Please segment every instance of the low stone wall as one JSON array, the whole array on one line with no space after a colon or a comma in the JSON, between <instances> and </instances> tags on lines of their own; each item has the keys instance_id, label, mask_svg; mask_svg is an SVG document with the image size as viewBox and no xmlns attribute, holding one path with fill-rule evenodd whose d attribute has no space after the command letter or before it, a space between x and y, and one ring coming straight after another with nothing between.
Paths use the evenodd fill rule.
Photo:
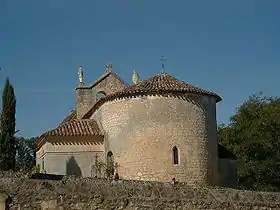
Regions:
<instances>
[{"instance_id":1,"label":"low stone wall","mask_svg":"<svg viewBox=\"0 0 280 210\"><path fill-rule=\"evenodd\" d=\"M30 210L34 209L51 210L65 210L122 209L132 210L135 209L141 210L148 209L164 209L168 210L175 209L189 210L196 209L208 209L227 210L240 209L244 210L248 209L252 209L256 210L261 209L280 209L280 193L242 191L224 188L198 188L192 187L182 184L178 184L150 182L130 181L121 180L112 182L102 179L77 178L73 177L65 177L61 180L36 180L27 178L25 175L11 173L6 174L0 173L0 187L1 191L6 193L11 199L10 210Z\"/></svg>"}]
</instances>

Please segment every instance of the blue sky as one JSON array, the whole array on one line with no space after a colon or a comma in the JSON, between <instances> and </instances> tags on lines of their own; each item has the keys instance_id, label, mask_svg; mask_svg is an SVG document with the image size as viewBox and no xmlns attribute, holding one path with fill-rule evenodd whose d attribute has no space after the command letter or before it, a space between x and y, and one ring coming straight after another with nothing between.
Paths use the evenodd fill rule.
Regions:
<instances>
[{"instance_id":1,"label":"blue sky","mask_svg":"<svg viewBox=\"0 0 280 210\"><path fill-rule=\"evenodd\" d=\"M78 83L77 74L78 67L81 63L84 67L85 82L91 83L104 72L104 66L108 61L112 61L114 70L129 83L135 68L140 74L141 79L145 79L160 72L160 56L164 55L167 59L165 66L168 73L188 83L216 92L222 96L223 101L217 105L217 115L219 123L227 123L235 108L254 93L261 91L268 95L279 95L280 61L280 0L233 0L178 0L174 1L166 0L79 0L0 0L0 67L4 70L0 71L0 85L2 89L6 77L9 76L15 88L17 99L17 127L20 131L20 135L27 137L36 136L47 130L55 127L75 106L75 87Z\"/></svg>"}]
</instances>

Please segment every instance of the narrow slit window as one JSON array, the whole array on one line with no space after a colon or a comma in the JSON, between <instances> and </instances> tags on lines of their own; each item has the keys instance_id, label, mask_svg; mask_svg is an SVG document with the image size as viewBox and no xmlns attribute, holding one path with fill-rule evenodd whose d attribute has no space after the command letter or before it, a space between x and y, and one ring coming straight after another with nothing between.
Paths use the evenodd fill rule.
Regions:
<instances>
[{"instance_id":1,"label":"narrow slit window","mask_svg":"<svg viewBox=\"0 0 280 210\"><path fill-rule=\"evenodd\" d=\"M173 163L174 165L178 165L179 163L179 156L177 147L175 146L173 149Z\"/></svg>"},{"instance_id":2,"label":"narrow slit window","mask_svg":"<svg viewBox=\"0 0 280 210\"><path fill-rule=\"evenodd\" d=\"M43 157L42 159L42 169L44 172L45 168L45 161Z\"/></svg>"},{"instance_id":3,"label":"narrow slit window","mask_svg":"<svg viewBox=\"0 0 280 210\"><path fill-rule=\"evenodd\" d=\"M108 171L109 175L113 175L114 173L114 169L115 171L114 166L114 157L112 152L110 150L107 154L107 173Z\"/></svg>"}]
</instances>

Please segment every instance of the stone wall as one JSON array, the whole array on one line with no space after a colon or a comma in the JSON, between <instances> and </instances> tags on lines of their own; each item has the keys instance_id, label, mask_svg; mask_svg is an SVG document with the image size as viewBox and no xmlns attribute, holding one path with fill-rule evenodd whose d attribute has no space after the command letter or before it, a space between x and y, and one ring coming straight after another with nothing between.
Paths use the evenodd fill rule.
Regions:
<instances>
[{"instance_id":1,"label":"stone wall","mask_svg":"<svg viewBox=\"0 0 280 210\"><path fill-rule=\"evenodd\" d=\"M92 85L88 86L83 84L84 85L79 85L76 89L76 99L77 109L76 107L77 113L77 118L80 119L93 105L96 101L96 96L99 92L105 95L111 94L117 91L119 91L126 87L126 84L113 72L108 72L104 74L96 81Z\"/></svg>"},{"instance_id":2,"label":"stone wall","mask_svg":"<svg viewBox=\"0 0 280 210\"><path fill-rule=\"evenodd\" d=\"M220 182L220 186L223 186L235 188L237 185L237 179L238 181L237 174L237 165L235 160L227 159L219 159L219 168Z\"/></svg>"},{"instance_id":3,"label":"stone wall","mask_svg":"<svg viewBox=\"0 0 280 210\"><path fill-rule=\"evenodd\" d=\"M76 103L77 119L81 119L84 114L92 107L95 101L94 102L94 98L92 94L92 90L88 87L84 86L86 87L80 87L76 88Z\"/></svg>"},{"instance_id":4,"label":"stone wall","mask_svg":"<svg viewBox=\"0 0 280 210\"><path fill-rule=\"evenodd\" d=\"M111 101L105 103L93 114L93 118L100 122L106 131L105 140L105 153L111 151L114 157L114 161L120 166L117 169L119 176L125 179L161 181L170 181L174 178L179 181L186 182L190 184L218 184L218 162L216 120L216 101L207 96L188 94L184 99L171 96L170 97L156 96L144 96L132 98L128 98ZM179 164L173 164L173 148L178 147L179 159Z\"/></svg>"},{"instance_id":5,"label":"stone wall","mask_svg":"<svg viewBox=\"0 0 280 210\"><path fill-rule=\"evenodd\" d=\"M92 94L94 98L95 102L96 100L96 95L101 92L102 93L106 95L108 95L121 90L126 87L125 83L114 73L112 72L100 82L96 83L92 88Z\"/></svg>"},{"instance_id":6,"label":"stone wall","mask_svg":"<svg viewBox=\"0 0 280 210\"><path fill-rule=\"evenodd\" d=\"M3 175L3 172L0 176L0 188L5 197L9 196L11 201L10 205L10 210L69 210L118 209L137 210L152 209L159 210L163 209L167 210L176 209L188 210L201 209L233 210L238 209L246 210L251 209L257 210L280 209L280 193L274 193L242 191L224 188L217 189L211 188L196 188L181 184L161 183L153 182L127 181L121 180L112 182L101 179L97 179L65 177L61 180L56 181L38 180L28 179L25 175L12 173Z\"/></svg>"}]
</instances>

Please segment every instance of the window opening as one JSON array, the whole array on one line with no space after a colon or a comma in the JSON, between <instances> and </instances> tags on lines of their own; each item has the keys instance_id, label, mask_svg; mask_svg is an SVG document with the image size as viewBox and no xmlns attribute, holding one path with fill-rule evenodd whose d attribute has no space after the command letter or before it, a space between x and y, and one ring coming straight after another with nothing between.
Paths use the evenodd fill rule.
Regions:
<instances>
[{"instance_id":1,"label":"window opening","mask_svg":"<svg viewBox=\"0 0 280 210\"><path fill-rule=\"evenodd\" d=\"M179 163L179 159L178 150L176 146L173 148L173 163L174 165L178 165Z\"/></svg>"},{"instance_id":2,"label":"window opening","mask_svg":"<svg viewBox=\"0 0 280 210\"><path fill-rule=\"evenodd\" d=\"M98 92L96 95L96 100L100 100L100 99L105 97L106 96L105 92L101 91L102 92Z\"/></svg>"}]
</instances>

